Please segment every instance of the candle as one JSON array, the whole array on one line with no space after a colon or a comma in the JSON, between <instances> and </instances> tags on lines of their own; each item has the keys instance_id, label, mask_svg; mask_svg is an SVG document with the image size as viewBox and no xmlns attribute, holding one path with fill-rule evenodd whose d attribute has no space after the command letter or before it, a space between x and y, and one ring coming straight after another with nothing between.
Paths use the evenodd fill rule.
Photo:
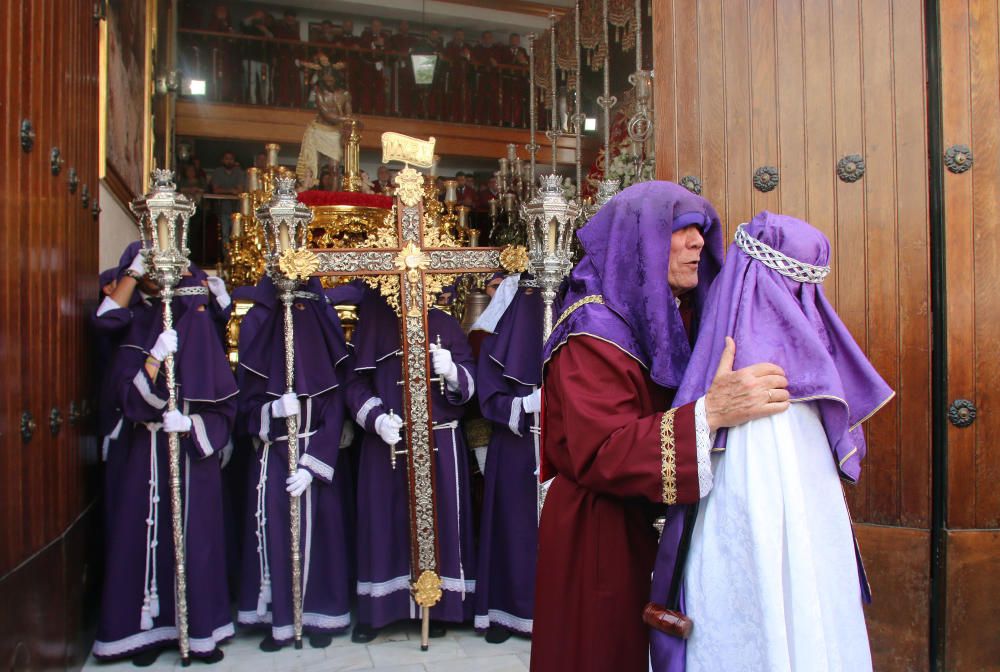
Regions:
<instances>
[{"instance_id":1,"label":"candle","mask_svg":"<svg viewBox=\"0 0 1000 672\"><path fill-rule=\"evenodd\" d=\"M458 223L460 229L468 229L468 215L470 211L470 208L466 206L461 206L457 208L459 218Z\"/></svg>"},{"instance_id":2,"label":"candle","mask_svg":"<svg viewBox=\"0 0 1000 672\"><path fill-rule=\"evenodd\" d=\"M247 191L252 192L259 190L259 183L258 170L256 167L252 167L247 170Z\"/></svg>"},{"instance_id":3,"label":"candle","mask_svg":"<svg viewBox=\"0 0 1000 672\"><path fill-rule=\"evenodd\" d=\"M438 171L438 165L440 158L437 154L433 156L432 164L430 169L430 173L431 177L437 177Z\"/></svg>"},{"instance_id":4,"label":"candle","mask_svg":"<svg viewBox=\"0 0 1000 672\"><path fill-rule=\"evenodd\" d=\"M510 162L507 158L499 158L499 164L500 168L499 175L500 178L505 178L509 174Z\"/></svg>"},{"instance_id":5,"label":"candle","mask_svg":"<svg viewBox=\"0 0 1000 672\"><path fill-rule=\"evenodd\" d=\"M162 216L157 219L158 243L159 251L165 251L171 249L169 230L169 225L166 216Z\"/></svg>"},{"instance_id":6,"label":"candle","mask_svg":"<svg viewBox=\"0 0 1000 672\"><path fill-rule=\"evenodd\" d=\"M513 213L515 206L515 194L511 193L505 193L503 196L504 202L504 206L507 211Z\"/></svg>"},{"instance_id":7,"label":"candle","mask_svg":"<svg viewBox=\"0 0 1000 672\"><path fill-rule=\"evenodd\" d=\"M494 218L497 216L499 203L498 199L493 199L488 202L489 212L491 217Z\"/></svg>"},{"instance_id":8,"label":"candle","mask_svg":"<svg viewBox=\"0 0 1000 672\"><path fill-rule=\"evenodd\" d=\"M445 180L444 184L446 189L445 201L448 202L453 203L457 202L457 180Z\"/></svg>"},{"instance_id":9,"label":"candle","mask_svg":"<svg viewBox=\"0 0 1000 672\"><path fill-rule=\"evenodd\" d=\"M273 143L269 143L264 147L267 151L267 167L272 168L277 166L278 162L278 153L280 149L280 145Z\"/></svg>"},{"instance_id":10,"label":"candle","mask_svg":"<svg viewBox=\"0 0 1000 672\"><path fill-rule=\"evenodd\" d=\"M558 231L557 221L553 218L548 225L548 238L546 244L547 252L552 253L556 252L556 246Z\"/></svg>"},{"instance_id":11,"label":"candle","mask_svg":"<svg viewBox=\"0 0 1000 672\"><path fill-rule=\"evenodd\" d=\"M509 162L513 163L517 158L517 145L513 143L509 143L507 146L507 158Z\"/></svg>"},{"instance_id":12,"label":"candle","mask_svg":"<svg viewBox=\"0 0 1000 672\"><path fill-rule=\"evenodd\" d=\"M252 211L252 207L251 194L247 193L242 193L240 196L240 215L249 217Z\"/></svg>"},{"instance_id":13,"label":"candle","mask_svg":"<svg viewBox=\"0 0 1000 672\"><path fill-rule=\"evenodd\" d=\"M283 253L287 250L291 249L291 246L288 228L288 223L282 222L279 226L279 241L278 252Z\"/></svg>"},{"instance_id":14,"label":"candle","mask_svg":"<svg viewBox=\"0 0 1000 672\"><path fill-rule=\"evenodd\" d=\"M479 236L480 234L478 230L472 229L469 233L469 247L478 247L479 243Z\"/></svg>"},{"instance_id":15,"label":"candle","mask_svg":"<svg viewBox=\"0 0 1000 672\"><path fill-rule=\"evenodd\" d=\"M233 213L231 216L232 223L231 232L231 237L233 238L241 236L242 232L242 219L243 215L240 213Z\"/></svg>"}]
</instances>

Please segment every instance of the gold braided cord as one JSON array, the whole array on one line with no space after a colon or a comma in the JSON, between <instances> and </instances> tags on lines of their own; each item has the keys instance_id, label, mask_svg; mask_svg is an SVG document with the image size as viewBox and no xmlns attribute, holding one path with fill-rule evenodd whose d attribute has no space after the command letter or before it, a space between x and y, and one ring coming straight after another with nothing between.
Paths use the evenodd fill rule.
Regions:
<instances>
[{"instance_id":1,"label":"gold braided cord","mask_svg":"<svg viewBox=\"0 0 1000 672\"><path fill-rule=\"evenodd\" d=\"M603 296L599 295L588 295L575 302L565 310L563 312L553 327L554 329L567 319L571 314L583 306L590 303L604 304Z\"/></svg>"},{"instance_id":2,"label":"gold braided cord","mask_svg":"<svg viewBox=\"0 0 1000 672\"><path fill-rule=\"evenodd\" d=\"M663 503L670 505L676 504L677 496L676 451L674 429L674 419L677 409L671 409L663 414L660 427L662 493Z\"/></svg>"}]
</instances>

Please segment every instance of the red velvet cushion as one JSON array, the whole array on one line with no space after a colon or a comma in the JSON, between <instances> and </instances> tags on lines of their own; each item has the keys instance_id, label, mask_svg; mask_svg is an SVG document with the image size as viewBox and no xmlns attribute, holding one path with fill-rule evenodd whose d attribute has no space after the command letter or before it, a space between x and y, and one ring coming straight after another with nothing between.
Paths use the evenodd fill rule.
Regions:
<instances>
[{"instance_id":1,"label":"red velvet cushion","mask_svg":"<svg viewBox=\"0 0 1000 672\"><path fill-rule=\"evenodd\" d=\"M298 193L299 201L310 206L340 205L372 207L390 210L394 200L389 196L351 192L332 192L317 190L311 190Z\"/></svg>"}]
</instances>

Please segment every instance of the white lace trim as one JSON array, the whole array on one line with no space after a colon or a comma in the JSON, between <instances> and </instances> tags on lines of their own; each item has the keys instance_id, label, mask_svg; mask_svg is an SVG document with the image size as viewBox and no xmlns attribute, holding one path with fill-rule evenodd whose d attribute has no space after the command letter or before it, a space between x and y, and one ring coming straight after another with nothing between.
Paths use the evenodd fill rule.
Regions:
<instances>
[{"instance_id":1,"label":"white lace trim","mask_svg":"<svg viewBox=\"0 0 1000 672\"><path fill-rule=\"evenodd\" d=\"M311 455L304 454L299 457L298 463L302 466L314 471L317 475L327 480L332 481L334 476L334 468Z\"/></svg>"},{"instance_id":2,"label":"white lace trim","mask_svg":"<svg viewBox=\"0 0 1000 672\"><path fill-rule=\"evenodd\" d=\"M208 436L206 427L202 418L199 414L192 414L188 416L192 422L193 431L197 445L205 458L212 455L214 451Z\"/></svg>"},{"instance_id":3,"label":"white lace trim","mask_svg":"<svg viewBox=\"0 0 1000 672\"><path fill-rule=\"evenodd\" d=\"M521 397L515 396L512 401L511 410L508 426L511 432L520 438L522 435L518 428L519 426L521 415L523 412L523 401Z\"/></svg>"},{"instance_id":4,"label":"white lace trim","mask_svg":"<svg viewBox=\"0 0 1000 672\"><path fill-rule=\"evenodd\" d=\"M410 591L411 585L411 579L409 575L395 577L387 581L378 583L357 581L357 595L369 595L373 597L383 597L402 590ZM441 577L442 588L453 592L466 593L471 593L475 592L476 581L449 577Z\"/></svg>"},{"instance_id":5,"label":"white lace trim","mask_svg":"<svg viewBox=\"0 0 1000 672\"><path fill-rule=\"evenodd\" d=\"M410 590L410 575L405 575L396 577L387 581L377 583L360 581L357 582L357 593L360 595L370 595L373 597L382 597L401 590Z\"/></svg>"},{"instance_id":6,"label":"white lace trim","mask_svg":"<svg viewBox=\"0 0 1000 672\"><path fill-rule=\"evenodd\" d=\"M490 609L487 615L476 615L474 619L474 628L478 630L484 630L489 628L491 624L499 625L511 630L531 635L533 627L533 619L528 619L520 618L503 611Z\"/></svg>"},{"instance_id":7,"label":"white lace trim","mask_svg":"<svg viewBox=\"0 0 1000 672\"><path fill-rule=\"evenodd\" d=\"M270 427L271 407L274 402L267 402L261 406L260 429L258 435L261 441L265 443L270 443L269 432L270 434Z\"/></svg>"},{"instance_id":8,"label":"white lace trim","mask_svg":"<svg viewBox=\"0 0 1000 672\"><path fill-rule=\"evenodd\" d=\"M458 365L459 371L464 372L468 383L468 390L466 398L471 399L475 394L476 387L475 384L475 379L463 365Z\"/></svg>"},{"instance_id":9,"label":"white lace trim","mask_svg":"<svg viewBox=\"0 0 1000 672\"><path fill-rule=\"evenodd\" d=\"M152 407L157 409L161 409L165 408L167 404L167 400L162 399L155 395L151 389L141 369L136 374L133 380L134 384L144 401Z\"/></svg>"},{"instance_id":10,"label":"white lace trim","mask_svg":"<svg viewBox=\"0 0 1000 672\"><path fill-rule=\"evenodd\" d=\"M368 415L372 409L383 404L382 398L375 396L368 399L359 410L355 418L358 424L363 428L365 427L365 423Z\"/></svg>"},{"instance_id":11,"label":"white lace trim","mask_svg":"<svg viewBox=\"0 0 1000 672\"><path fill-rule=\"evenodd\" d=\"M349 612L344 614L336 615L330 615L317 613L303 612L303 626L325 630L336 630L348 627L351 622L351 616ZM269 609L264 615L260 615L253 611L238 611L237 620L241 625L248 625L271 624L273 620L273 613ZM272 637L279 641L290 639L294 636L294 625L272 627Z\"/></svg>"},{"instance_id":12,"label":"white lace trim","mask_svg":"<svg viewBox=\"0 0 1000 672\"><path fill-rule=\"evenodd\" d=\"M469 593L474 593L476 588L476 581L472 580L448 577L441 577L442 588L449 591L468 594Z\"/></svg>"},{"instance_id":13,"label":"white lace trim","mask_svg":"<svg viewBox=\"0 0 1000 672\"><path fill-rule=\"evenodd\" d=\"M701 397L695 404L694 414L696 435L696 444L699 490L699 498L705 498L713 488L714 482L711 459L712 446L714 442L714 432L711 432L707 419L707 412L705 406L705 398Z\"/></svg>"},{"instance_id":14,"label":"white lace trim","mask_svg":"<svg viewBox=\"0 0 1000 672\"><path fill-rule=\"evenodd\" d=\"M138 633L122 639L111 642L95 641L92 652L97 657L114 657L123 655L160 642L173 640L177 638L177 626L165 626L158 628ZM210 653L220 641L234 636L235 630L232 623L228 623L213 631L211 637L190 639L190 648L193 653Z\"/></svg>"}]
</instances>

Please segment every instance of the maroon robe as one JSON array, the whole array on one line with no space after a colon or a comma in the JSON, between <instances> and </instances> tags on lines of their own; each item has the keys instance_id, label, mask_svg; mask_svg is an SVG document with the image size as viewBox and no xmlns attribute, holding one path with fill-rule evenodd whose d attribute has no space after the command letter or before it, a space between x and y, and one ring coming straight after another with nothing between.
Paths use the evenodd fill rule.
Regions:
<instances>
[{"instance_id":1,"label":"maroon robe","mask_svg":"<svg viewBox=\"0 0 1000 672\"><path fill-rule=\"evenodd\" d=\"M500 62L504 65L517 66L525 69L503 69L503 80L502 102L503 112L502 122L506 125L513 127L524 127L527 115L526 110L528 103L529 85L527 69L528 57L526 50L522 47L507 46L502 49L503 58Z\"/></svg>"},{"instance_id":2,"label":"maroon robe","mask_svg":"<svg viewBox=\"0 0 1000 672\"><path fill-rule=\"evenodd\" d=\"M397 33L388 39L389 49L397 53L393 55L394 66L393 71L396 89L390 99L398 103L398 110L392 108L390 112L397 113L406 118L412 118L417 110L419 101L418 92L414 77L410 53L416 46L417 42L416 38L410 34Z\"/></svg>"},{"instance_id":3,"label":"maroon robe","mask_svg":"<svg viewBox=\"0 0 1000 672\"><path fill-rule=\"evenodd\" d=\"M496 65L503 61L503 48L496 44L485 45L480 43L475 46L472 51L472 57L477 69L475 123L491 125L499 121L501 116L501 106L500 95L501 87L500 72Z\"/></svg>"},{"instance_id":4,"label":"maroon robe","mask_svg":"<svg viewBox=\"0 0 1000 672\"><path fill-rule=\"evenodd\" d=\"M447 113L449 121L465 123L470 123L472 115L472 88L470 84L471 70L471 52L468 43L459 44L452 40L445 51L445 55L448 62L448 80Z\"/></svg>"},{"instance_id":5,"label":"maroon robe","mask_svg":"<svg viewBox=\"0 0 1000 672\"><path fill-rule=\"evenodd\" d=\"M551 670L645 672L648 668L648 634L641 615L648 598L657 545L653 519L664 503L690 503L699 499L694 402L677 409L673 418L673 443L665 430L664 413L669 407L674 392L657 386L638 362L614 345L589 336L574 336L554 355L546 368L543 388L543 478L555 476L544 505L540 526L531 670L538 672ZM671 478L668 474L671 461L675 468Z\"/></svg>"},{"instance_id":6,"label":"maroon robe","mask_svg":"<svg viewBox=\"0 0 1000 672\"><path fill-rule=\"evenodd\" d=\"M304 91L301 72L295 63L296 59L306 59L306 52L298 45L282 42L276 45L275 73L273 79L275 105L290 107L302 107L304 103ZM283 21L277 24L274 29L274 37L286 40L300 40L298 24L292 25Z\"/></svg>"}]
</instances>

